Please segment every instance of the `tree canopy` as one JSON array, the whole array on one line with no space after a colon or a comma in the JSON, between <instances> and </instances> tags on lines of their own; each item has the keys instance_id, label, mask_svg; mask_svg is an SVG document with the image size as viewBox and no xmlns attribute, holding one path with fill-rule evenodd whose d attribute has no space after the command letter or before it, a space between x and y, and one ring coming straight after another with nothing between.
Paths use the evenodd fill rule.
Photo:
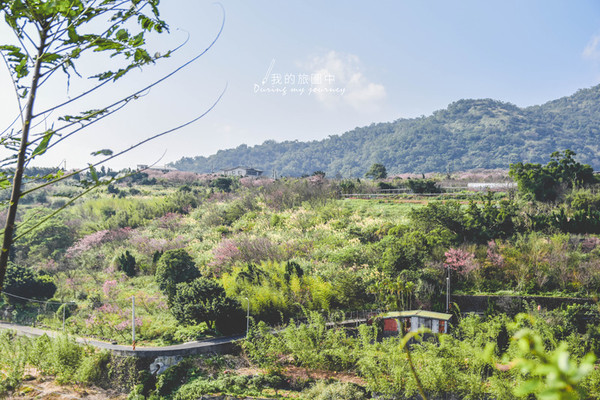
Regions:
<instances>
[{"instance_id":1,"label":"tree canopy","mask_svg":"<svg viewBox=\"0 0 600 400\"><path fill-rule=\"evenodd\" d=\"M160 258L156 270L155 277L160 289L167 293L170 298L175 294L175 288L177 284L185 282L190 282L201 275L191 256L183 249L167 250Z\"/></svg>"},{"instance_id":2,"label":"tree canopy","mask_svg":"<svg viewBox=\"0 0 600 400\"><path fill-rule=\"evenodd\" d=\"M383 164L375 163L374 163L365 174L365 177L373 179L385 179L387 176L387 172L386 168Z\"/></svg>"},{"instance_id":3,"label":"tree canopy","mask_svg":"<svg viewBox=\"0 0 600 400\"><path fill-rule=\"evenodd\" d=\"M575 152L567 149L562 152L553 152L551 155L551 160L545 167L540 164L524 163L521 162L510 165L509 174L517 183L521 193L530 196L536 200L545 202L557 200L555 199L565 191L574 187L583 187L597 182L591 166L586 164L582 164L574 160Z\"/></svg>"},{"instance_id":4,"label":"tree canopy","mask_svg":"<svg viewBox=\"0 0 600 400\"><path fill-rule=\"evenodd\" d=\"M226 296L223 286L211 279L203 278L198 278L188 283L181 283L177 285L170 310L179 322L187 324L198 324L204 321L210 328L214 328L217 321L231 316L234 314L240 315L235 311L239 309L239 304L234 300Z\"/></svg>"}]
</instances>

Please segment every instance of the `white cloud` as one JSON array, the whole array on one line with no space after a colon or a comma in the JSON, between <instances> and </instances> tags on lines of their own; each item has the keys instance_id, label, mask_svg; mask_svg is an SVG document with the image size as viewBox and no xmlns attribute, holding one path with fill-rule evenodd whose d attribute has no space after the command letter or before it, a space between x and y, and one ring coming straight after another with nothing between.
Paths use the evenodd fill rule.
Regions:
<instances>
[{"instance_id":1,"label":"white cloud","mask_svg":"<svg viewBox=\"0 0 600 400\"><path fill-rule=\"evenodd\" d=\"M334 51L330 51L324 55L315 56L305 65L310 72L312 93L318 101L328 107L336 107L342 105L347 105L358 111L371 112L377 110L382 102L386 97L385 87L381 84L372 82L364 75L361 61L356 55L339 53Z\"/></svg>"},{"instance_id":2,"label":"white cloud","mask_svg":"<svg viewBox=\"0 0 600 400\"><path fill-rule=\"evenodd\" d=\"M594 35L590 40L584 49L582 55L584 58L594 60L600 60L600 35Z\"/></svg>"}]
</instances>

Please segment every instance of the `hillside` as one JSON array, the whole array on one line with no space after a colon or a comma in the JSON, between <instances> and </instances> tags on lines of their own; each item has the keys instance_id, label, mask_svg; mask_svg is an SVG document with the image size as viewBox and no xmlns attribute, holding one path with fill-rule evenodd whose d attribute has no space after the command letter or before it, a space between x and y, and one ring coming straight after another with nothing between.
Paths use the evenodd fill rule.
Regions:
<instances>
[{"instance_id":1,"label":"hillside","mask_svg":"<svg viewBox=\"0 0 600 400\"><path fill-rule=\"evenodd\" d=\"M0 333L0 398L114 398L119 390L133 399L199 399L219 392L219 397L322 399L321 393L340 393L335 399L416 398L408 360L395 337L376 339L386 323L379 319L352 332L329 322L376 314L383 310L445 311L447 272L451 271L451 302L461 304L457 295L478 295L486 317L467 316L451 320L451 331L436 343L415 341L411 355L425 391L447 398L523 399L519 396L502 395L526 384L532 375L516 367L508 373L509 360L531 360L553 372L544 363L567 359L582 368L577 386L589 398L600 399L600 368L584 353L600 354L600 315L597 304L578 304L581 298L597 298L600 288L600 193L594 188L579 188L554 203L526 202L527 191L510 195L493 191L467 205L450 193L436 198L408 194L376 199L339 198L340 193L350 188L358 193L373 193L379 186L375 180L330 180L321 175L284 179L225 178L186 172L149 171L127 177L80 199L33 230L29 229L82 192L81 180L65 179L24 198L18 219L17 234L0 302L0 319L102 341L131 346L134 329L138 358L142 348L184 343L244 331L250 315L250 328L241 357L207 355L183 361L157 378L149 373L147 362L78 346L73 337L17 337L6 331ZM523 341L513 340L525 326L535 343L549 343L542 353L523 353ZM577 303L551 310L564 297L578 298ZM52 381L73 385L69 392L45 383ZM275 336L273 328L294 319ZM101 391L79 385L95 385L113 392Z\"/></svg>"},{"instance_id":2,"label":"hillside","mask_svg":"<svg viewBox=\"0 0 600 400\"><path fill-rule=\"evenodd\" d=\"M298 176L320 170L325 171L328 176L361 177L372 163L384 163L389 173L461 171L476 168L506 168L509 163L521 161L545 163L550 153L569 148L578 153L578 161L592 165L596 170L600 168L598 141L600 134L600 85L579 91L574 94L537 106L521 108L509 103L488 99L455 101L445 109L434 112L431 116L412 119L400 119L393 122L373 124L319 141L304 142L292 141L278 142L270 140L256 146L241 145L234 149L222 150L208 157L183 158L173 164L178 169L203 173L239 165L247 165L262 169L269 175L275 170L278 175Z\"/></svg>"}]
</instances>

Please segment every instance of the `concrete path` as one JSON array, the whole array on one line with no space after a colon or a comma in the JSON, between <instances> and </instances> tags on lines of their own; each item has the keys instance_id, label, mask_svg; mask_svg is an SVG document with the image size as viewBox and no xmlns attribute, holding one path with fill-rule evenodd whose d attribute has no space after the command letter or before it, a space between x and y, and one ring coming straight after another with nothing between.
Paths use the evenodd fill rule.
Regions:
<instances>
[{"instance_id":1,"label":"concrete path","mask_svg":"<svg viewBox=\"0 0 600 400\"><path fill-rule=\"evenodd\" d=\"M83 344L90 345L101 349L105 349L117 354L127 356L148 357L171 356L185 356L197 354L216 353L222 354L231 351L235 346L237 342L245 338L245 335L234 336L203 340L174 345L159 347L143 347L137 346L134 351L132 346L118 345L91 339L83 338L75 338L76 342ZM58 337L62 332L52 331L9 323L0 322L0 329L14 330L18 334L36 337L46 334L50 337Z\"/></svg>"},{"instance_id":2,"label":"concrete path","mask_svg":"<svg viewBox=\"0 0 600 400\"><path fill-rule=\"evenodd\" d=\"M136 346L135 351L131 346L121 345L117 345L106 342L85 338L76 337L76 342L86 345L90 345L102 349L108 350L114 353L125 356L148 357L171 356L185 356L210 353L225 354L231 352L236 346L238 342L245 338L244 334L235 336L223 337L174 345L159 347L146 347ZM46 334L50 337L58 337L63 332L42 329L3 322L0 322L0 329L14 330L18 334L36 337ZM352 319L339 322L330 322L325 325L329 326L355 326L366 321L365 319Z\"/></svg>"}]
</instances>

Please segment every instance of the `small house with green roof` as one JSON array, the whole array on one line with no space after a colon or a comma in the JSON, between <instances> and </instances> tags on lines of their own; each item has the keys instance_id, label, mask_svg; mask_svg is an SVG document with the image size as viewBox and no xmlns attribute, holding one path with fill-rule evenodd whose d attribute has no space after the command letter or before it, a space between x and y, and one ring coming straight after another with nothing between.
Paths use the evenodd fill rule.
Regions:
<instances>
[{"instance_id":1,"label":"small house with green roof","mask_svg":"<svg viewBox=\"0 0 600 400\"><path fill-rule=\"evenodd\" d=\"M389 312L381 315L380 316L383 321L383 331L384 335L392 335L400 333L404 334L411 331L416 331L421 327L429 329L434 333L448 333L448 323L453 314L451 314L420 310L411 310L405 311ZM400 331L404 328L404 332Z\"/></svg>"}]
</instances>

